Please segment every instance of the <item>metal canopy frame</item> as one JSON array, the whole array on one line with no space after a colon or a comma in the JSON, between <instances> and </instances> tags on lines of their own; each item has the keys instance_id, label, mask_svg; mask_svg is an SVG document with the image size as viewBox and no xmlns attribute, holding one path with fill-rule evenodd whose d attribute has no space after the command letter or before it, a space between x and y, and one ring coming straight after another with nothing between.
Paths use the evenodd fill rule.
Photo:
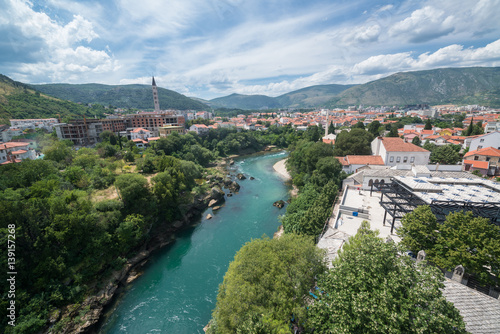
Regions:
<instances>
[{"instance_id":1,"label":"metal canopy frame","mask_svg":"<svg viewBox=\"0 0 500 334\"><path fill-rule=\"evenodd\" d=\"M380 183L372 185L381 192L380 204L385 210L383 222L385 224L387 213L392 217L391 234L393 233L394 225L396 219L401 219L405 214L413 211L417 207L421 205L429 205L438 222L444 222L446 215L451 212L464 211L471 211L473 215L488 218L494 224L500 226L500 203L496 203L456 201L450 201L434 200L429 204L415 194L409 189L402 184L393 179L391 183Z\"/></svg>"}]
</instances>

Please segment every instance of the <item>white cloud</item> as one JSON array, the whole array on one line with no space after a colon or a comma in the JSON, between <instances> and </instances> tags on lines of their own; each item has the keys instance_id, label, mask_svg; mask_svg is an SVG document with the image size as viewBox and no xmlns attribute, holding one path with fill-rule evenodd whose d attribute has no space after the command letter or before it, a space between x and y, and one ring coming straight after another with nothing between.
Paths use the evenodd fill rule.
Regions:
<instances>
[{"instance_id":1,"label":"white cloud","mask_svg":"<svg viewBox=\"0 0 500 334\"><path fill-rule=\"evenodd\" d=\"M77 74L87 73L100 73L118 68L118 63L107 52L80 45L83 42L89 43L100 36L95 32L91 22L79 15L74 15L72 20L64 25L52 19L45 13L34 11L30 2L9 0L4 12L0 15L2 24L18 28L23 38L36 38L42 41L36 53L37 63L26 63L19 65L16 71L19 76L30 76L34 78L44 78L46 82L48 78L53 81L66 81Z\"/></svg>"},{"instance_id":2,"label":"white cloud","mask_svg":"<svg viewBox=\"0 0 500 334\"><path fill-rule=\"evenodd\" d=\"M362 26L355 29L350 33L349 32L343 40L347 45L361 43L373 42L377 41L379 36L381 32L381 27L377 24L373 24L368 26Z\"/></svg>"},{"instance_id":3,"label":"white cloud","mask_svg":"<svg viewBox=\"0 0 500 334\"><path fill-rule=\"evenodd\" d=\"M389 34L393 36L403 36L411 42L421 43L447 35L454 31L454 23L455 19L453 15L448 15L442 10L429 6L414 11L410 16L399 22L398 22L390 29Z\"/></svg>"}]
</instances>

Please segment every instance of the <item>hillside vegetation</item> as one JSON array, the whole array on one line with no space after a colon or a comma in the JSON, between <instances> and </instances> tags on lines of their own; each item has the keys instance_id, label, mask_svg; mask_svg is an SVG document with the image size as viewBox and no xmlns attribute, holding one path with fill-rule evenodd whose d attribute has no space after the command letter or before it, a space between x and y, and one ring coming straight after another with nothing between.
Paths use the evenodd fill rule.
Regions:
<instances>
[{"instance_id":1,"label":"hillside vegetation","mask_svg":"<svg viewBox=\"0 0 500 334\"><path fill-rule=\"evenodd\" d=\"M110 105L121 108L154 109L152 93L152 87L148 85L140 85L136 84L130 85L113 85L91 84L45 84L31 86L46 94L70 101L84 103L98 103L106 106ZM166 89L158 87L158 95L161 109L196 110L201 110L207 108L205 104L191 99L179 93Z\"/></svg>"},{"instance_id":2,"label":"hillside vegetation","mask_svg":"<svg viewBox=\"0 0 500 334\"><path fill-rule=\"evenodd\" d=\"M317 85L301 89L276 97L282 107L307 108L321 106L345 90L356 85L343 85L331 84L329 85Z\"/></svg>"},{"instance_id":3,"label":"hillside vegetation","mask_svg":"<svg viewBox=\"0 0 500 334\"><path fill-rule=\"evenodd\" d=\"M231 94L231 95L224 97L217 98L210 100L211 105L215 107L231 108L246 109L257 109L280 108L281 104L275 98L263 95L253 95Z\"/></svg>"},{"instance_id":4,"label":"hillside vegetation","mask_svg":"<svg viewBox=\"0 0 500 334\"><path fill-rule=\"evenodd\" d=\"M97 116L99 117L103 115L104 109L100 106L96 106L92 108L85 107L72 102L60 100L43 94L22 83L13 80L5 76L0 74L0 124L9 124L9 119L35 118L66 117L78 116L80 117L84 115L92 117Z\"/></svg>"},{"instance_id":5,"label":"hillside vegetation","mask_svg":"<svg viewBox=\"0 0 500 334\"><path fill-rule=\"evenodd\" d=\"M451 68L399 73L345 90L327 103L327 107L354 105L406 105L426 103L431 104L443 104L447 103L460 104L476 104L494 107L500 107L500 67L484 68L477 67L473 68Z\"/></svg>"}]
</instances>

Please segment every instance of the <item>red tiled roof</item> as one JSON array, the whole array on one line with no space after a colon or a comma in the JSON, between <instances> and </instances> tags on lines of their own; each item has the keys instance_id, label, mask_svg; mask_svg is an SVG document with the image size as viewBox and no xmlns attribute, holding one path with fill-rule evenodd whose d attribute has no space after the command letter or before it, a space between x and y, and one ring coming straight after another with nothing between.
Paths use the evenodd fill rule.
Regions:
<instances>
[{"instance_id":1,"label":"red tiled roof","mask_svg":"<svg viewBox=\"0 0 500 334\"><path fill-rule=\"evenodd\" d=\"M416 145L409 143L404 142L401 138L391 137L382 137L381 139L384 146L387 152L430 152Z\"/></svg>"},{"instance_id":2,"label":"red tiled roof","mask_svg":"<svg viewBox=\"0 0 500 334\"><path fill-rule=\"evenodd\" d=\"M492 147L488 147L477 150L471 151L465 154L464 157L466 157L474 155L489 156L500 157L500 150Z\"/></svg>"},{"instance_id":3,"label":"red tiled roof","mask_svg":"<svg viewBox=\"0 0 500 334\"><path fill-rule=\"evenodd\" d=\"M346 157L336 157L343 166L348 166L349 164L346 159Z\"/></svg>"},{"instance_id":4,"label":"red tiled roof","mask_svg":"<svg viewBox=\"0 0 500 334\"><path fill-rule=\"evenodd\" d=\"M347 155L346 157L350 165L385 165L383 160L381 156L377 155Z\"/></svg>"},{"instance_id":5,"label":"red tiled roof","mask_svg":"<svg viewBox=\"0 0 500 334\"><path fill-rule=\"evenodd\" d=\"M146 132L150 132L151 131L138 127L140 128L136 128L132 131L130 132L137 133L141 131L141 130Z\"/></svg>"},{"instance_id":6,"label":"red tiled roof","mask_svg":"<svg viewBox=\"0 0 500 334\"><path fill-rule=\"evenodd\" d=\"M23 147L28 147L29 145L29 143L11 142L8 142L4 143L0 143L0 150L10 149L14 148Z\"/></svg>"},{"instance_id":7,"label":"red tiled roof","mask_svg":"<svg viewBox=\"0 0 500 334\"><path fill-rule=\"evenodd\" d=\"M463 160L463 165L468 164L472 165L472 167L480 169L488 169L489 167L489 162L485 161L467 160Z\"/></svg>"},{"instance_id":8,"label":"red tiled roof","mask_svg":"<svg viewBox=\"0 0 500 334\"><path fill-rule=\"evenodd\" d=\"M16 151L12 151L11 153L15 155L19 154L23 154L27 152L26 150L20 150Z\"/></svg>"},{"instance_id":9,"label":"red tiled roof","mask_svg":"<svg viewBox=\"0 0 500 334\"><path fill-rule=\"evenodd\" d=\"M433 135L434 133L434 131L432 130L423 130L422 129L421 134Z\"/></svg>"}]
</instances>

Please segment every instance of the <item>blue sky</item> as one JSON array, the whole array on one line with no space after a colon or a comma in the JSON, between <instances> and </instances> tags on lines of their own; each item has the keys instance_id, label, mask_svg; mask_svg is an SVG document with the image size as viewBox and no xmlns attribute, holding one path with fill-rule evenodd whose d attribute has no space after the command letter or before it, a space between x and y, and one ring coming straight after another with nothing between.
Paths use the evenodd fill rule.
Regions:
<instances>
[{"instance_id":1,"label":"blue sky","mask_svg":"<svg viewBox=\"0 0 500 334\"><path fill-rule=\"evenodd\" d=\"M150 84L153 73L158 85L186 95L208 99L234 93L276 96L311 85L365 83L397 72L430 69L443 67L500 66L500 0L381 1L365 0L245 0L85 0L79 1L57 0L0 0L0 73L25 83L59 83Z\"/></svg>"}]
</instances>

